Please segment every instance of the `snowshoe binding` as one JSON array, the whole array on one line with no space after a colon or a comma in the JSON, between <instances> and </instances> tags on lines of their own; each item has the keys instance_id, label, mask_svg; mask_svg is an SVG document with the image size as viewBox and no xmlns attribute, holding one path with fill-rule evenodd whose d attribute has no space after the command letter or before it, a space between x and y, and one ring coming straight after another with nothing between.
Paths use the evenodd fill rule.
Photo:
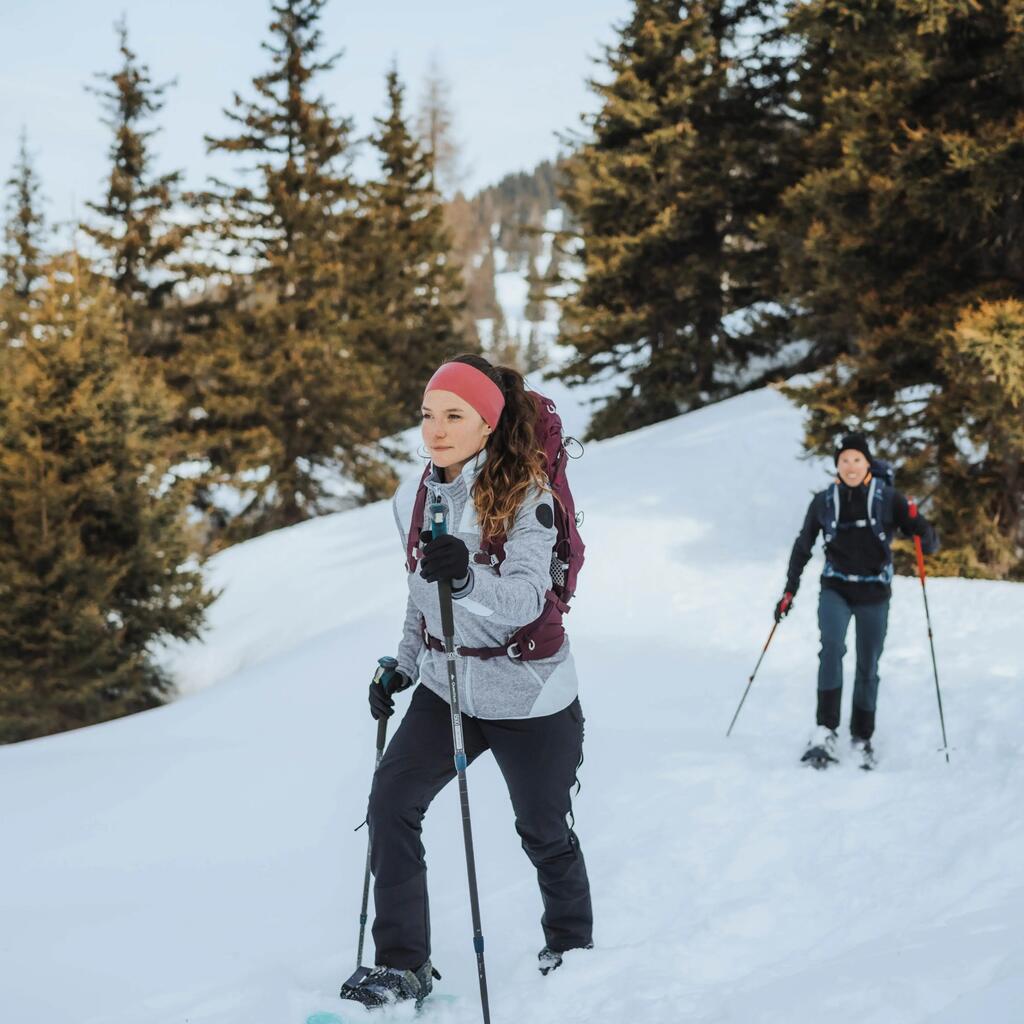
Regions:
<instances>
[{"instance_id":1,"label":"snowshoe binding","mask_svg":"<svg viewBox=\"0 0 1024 1024\"><path fill-rule=\"evenodd\" d=\"M826 769L830 764L838 763L836 752L837 733L825 726L817 726L801 759L802 763L818 770Z\"/></svg>"},{"instance_id":2,"label":"snowshoe binding","mask_svg":"<svg viewBox=\"0 0 1024 1024\"><path fill-rule=\"evenodd\" d=\"M417 1009L432 991L434 979L440 980L440 974L433 968L429 959L416 970L378 966L371 968L360 967L343 985L340 992L340 998L358 1002L369 1008L376 1008L414 1000Z\"/></svg>"},{"instance_id":3,"label":"snowshoe binding","mask_svg":"<svg viewBox=\"0 0 1024 1024\"><path fill-rule=\"evenodd\" d=\"M870 741L856 736L851 736L851 748L857 760L859 766L862 770L869 771L873 770L876 766L877 762L876 756Z\"/></svg>"},{"instance_id":4,"label":"snowshoe binding","mask_svg":"<svg viewBox=\"0 0 1024 1024\"><path fill-rule=\"evenodd\" d=\"M565 951L557 951L546 945L538 952L538 968L541 974L546 975L560 967L563 961L563 955ZM585 949L593 949L593 943L591 942L582 947L575 947Z\"/></svg>"}]
</instances>

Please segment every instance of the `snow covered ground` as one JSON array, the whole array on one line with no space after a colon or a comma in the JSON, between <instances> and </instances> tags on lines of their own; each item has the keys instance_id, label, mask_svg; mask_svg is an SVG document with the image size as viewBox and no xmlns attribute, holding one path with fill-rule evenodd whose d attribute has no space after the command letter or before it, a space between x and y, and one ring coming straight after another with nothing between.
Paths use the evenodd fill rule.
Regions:
<instances>
[{"instance_id":1,"label":"snow covered ground","mask_svg":"<svg viewBox=\"0 0 1024 1024\"><path fill-rule=\"evenodd\" d=\"M591 444L571 472L589 555L569 625L582 681L588 740L575 816L594 888L597 946L545 980L535 971L540 897L514 831L508 799L490 757L472 766L470 784L494 1024L587 1022L785 1024L826 1019L831 1024L1004 1024L1024 1018L1024 657L1024 586L955 580L933 580L930 595L952 758L943 760L919 583L897 579L882 680L876 773L864 774L848 763L821 774L797 766L814 707L816 562L809 567L793 613L780 628L731 739L723 736L770 625L790 545L824 466L799 460L800 415L773 391L750 394L602 444ZM366 832L351 831L363 818L375 737L364 695L377 656L394 651L405 601L402 559L389 507L385 503L317 520L226 551L209 567L214 584L223 588L206 641L167 654L186 696L166 708L70 734L0 749L0 1022L19 1024L303 1024L307 1013L337 1007L336 990L353 966ZM438 991L456 995L421 1017L430 1024L466 1024L480 1020L456 789L450 786L432 807L426 826ZM387 1020L415 1020L407 1007Z\"/></svg>"}]
</instances>

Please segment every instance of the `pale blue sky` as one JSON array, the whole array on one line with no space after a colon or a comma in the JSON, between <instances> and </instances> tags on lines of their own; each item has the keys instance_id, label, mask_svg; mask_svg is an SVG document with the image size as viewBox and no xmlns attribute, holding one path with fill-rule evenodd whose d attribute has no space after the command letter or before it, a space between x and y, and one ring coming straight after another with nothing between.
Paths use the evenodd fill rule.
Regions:
<instances>
[{"instance_id":1,"label":"pale blue sky","mask_svg":"<svg viewBox=\"0 0 1024 1024\"><path fill-rule=\"evenodd\" d=\"M123 11L128 17L131 45L158 81L177 77L178 85L168 93L156 142L159 170L184 169L189 187L201 185L209 173L231 172L205 155L202 134L224 132L228 123L221 113L235 90L248 94L251 77L269 66L260 45L269 23L269 1L259 0L0 0L0 174L5 181L15 158L19 128L25 123L47 199L50 221L66 220L101 192L109 134L100 122L98 100L84 90L94 71L114 69L118 58L113 24ZM632 7L628 0L376 0L372 3L331 0L322 21L326 50L345 49L344 57L320 85L338 113L354 115L358 134L366 131L384 103L383 75L394 57L415 101L432 53L436 54L452 86L458 133L471 172L467 184L475 188L557 153L556 132L578 127L580 112L595 105L584 80L596 71L591 61Z\"/></svg>"}]
</instances>

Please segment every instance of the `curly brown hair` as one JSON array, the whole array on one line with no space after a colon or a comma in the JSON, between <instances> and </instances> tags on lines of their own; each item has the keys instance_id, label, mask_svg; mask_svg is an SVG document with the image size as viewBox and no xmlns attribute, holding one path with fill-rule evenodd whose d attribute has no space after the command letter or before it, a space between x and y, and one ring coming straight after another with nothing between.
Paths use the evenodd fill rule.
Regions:
<instances>
[{"instance_id":1,"label":"curly brown hair","mask_svg":"<svg viewBox=\"0 0 1024 1024\"><path fill-rule=\"evenodd\" d=\"M473 486L472 494L483 539L493 540L507 536L520 506L532 485L549 492L545 454L536 437L537 403L526 389L523 376L515 369L503 366L495 366L479 355L467 353L455 357L449 361L464 363L486 374L501 390L505 399L505 405L498 423L487 444L487 457Z\"/></svg>"}]
</instances>

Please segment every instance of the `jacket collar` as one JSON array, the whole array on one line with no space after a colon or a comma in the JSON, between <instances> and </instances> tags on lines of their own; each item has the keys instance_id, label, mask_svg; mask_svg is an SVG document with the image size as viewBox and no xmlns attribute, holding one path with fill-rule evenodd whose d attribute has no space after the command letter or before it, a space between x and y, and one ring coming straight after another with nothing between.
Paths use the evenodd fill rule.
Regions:
<instances>
[{"instance_id":1,"label":"jacket collar","mask_svg":"<svg viewBox=\"0 0 1024 1024\"><path fill-rule=\"evenodd\" d=\"M467 461L456 479L449 482L445 480L443 469L431 465L429 479L432 485L443 488L457 486L461 481L469 491L475 482L487 458L487 450L485 447L475 456Z\"/></svg>"}]
</instances>

